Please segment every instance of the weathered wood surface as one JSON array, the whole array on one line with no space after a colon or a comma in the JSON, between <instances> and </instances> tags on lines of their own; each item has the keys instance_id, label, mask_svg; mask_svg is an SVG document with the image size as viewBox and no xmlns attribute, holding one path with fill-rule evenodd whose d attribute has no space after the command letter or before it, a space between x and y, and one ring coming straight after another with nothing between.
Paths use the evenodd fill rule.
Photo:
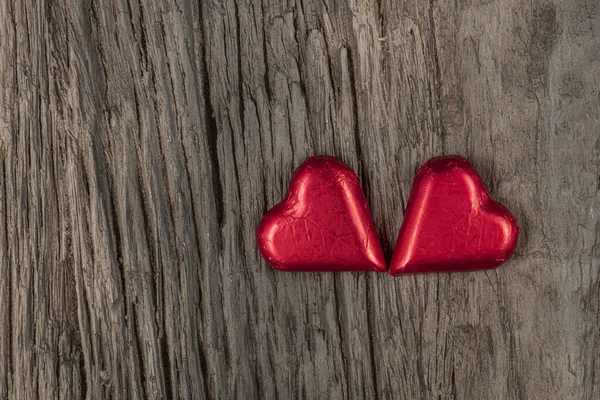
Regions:
<instances>
[{"instance_id":1,"label":"weathered wood surface","mask_svg":"<svg viewBox=\"0 0 600 400\"><path fill-rule=\"evenodd\" d=\"M227 398L600 399L600 3L596 0L336 1L218 0L0 0L0 398ZM286 274L273 271L256 254L254 230L264 211L283 198L292 170L311 154L333 154L358 170L389 258L414 172L429 156L458 153L466 156L477 166L493 195L514 211L523 229L515 256L507 265L489 272L392 278L386 274Z\"/></svg>"}]
</instances>

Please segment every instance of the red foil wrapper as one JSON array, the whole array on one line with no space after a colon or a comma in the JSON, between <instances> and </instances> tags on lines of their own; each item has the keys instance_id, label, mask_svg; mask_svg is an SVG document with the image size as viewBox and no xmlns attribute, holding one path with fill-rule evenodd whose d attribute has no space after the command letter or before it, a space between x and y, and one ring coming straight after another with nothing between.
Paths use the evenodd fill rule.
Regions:
<instances>
[{"instance_id":1,"label":"red foil wrapper","mask_svg":"<svg viewBox=\"0 0 600 400\"><path fill-rule=\"evenodd\" d=\"M520 229L514 217L509 210L492 199L478 173L467 160L459 156L448 156L433 159L424 164L417 173L412 187L403 221L392 257L389 272L393 275L413 273L446 272L496 268L511 256L516 245Z\"/></svg>"},{"instance_id":2,"label":"red foil wrapper","mask_svg":"<svg viewBox=\"0 0 600 400\"><path fill-rule=\"evenodd\" d=\"M341 161L331 156L309 157L293 174L286 199L267 212L257 228L257 243L261 254L273 268L284 271L386 271L386 265L381 246L367 202L357 177L353 170Z\"/></svg>"}]
</instances>

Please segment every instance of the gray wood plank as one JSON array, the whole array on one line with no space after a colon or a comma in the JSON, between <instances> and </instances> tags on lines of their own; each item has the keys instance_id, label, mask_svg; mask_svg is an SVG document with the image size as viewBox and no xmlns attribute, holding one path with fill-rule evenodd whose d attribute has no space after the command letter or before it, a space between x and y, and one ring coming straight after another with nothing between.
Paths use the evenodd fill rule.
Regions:
<instances>
[{"instance_id":1,"label":"gray wood plank","mask_svg":"<svg viewBox=\"0 0 600 400\"><path fill-rule=\"evenodd\" d=\"M600 6L596 0L462 0L400 1L137 0L0 1L0 398L347 398L598 399L600 392ZM492 194L514 212L523 230L512 261L494 271L391 278L388 274L285 274L270 269L256 251L254 231L263 213L284 197L292 171L308 156L327 153L341 158L359 173L388 258L392 251L415 170L428 158L443 154L464 154L479 169Z\"/></svg>"}]
</instances>

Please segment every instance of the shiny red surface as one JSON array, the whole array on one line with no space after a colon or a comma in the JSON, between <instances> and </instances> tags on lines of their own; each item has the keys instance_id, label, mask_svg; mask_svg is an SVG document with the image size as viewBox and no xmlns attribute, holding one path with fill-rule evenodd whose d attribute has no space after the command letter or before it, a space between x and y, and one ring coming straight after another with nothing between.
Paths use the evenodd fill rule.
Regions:
<instances>
[{"instance_id":1,"label":"shiny red surface","mask_svg":"<svg viewBox=\"0 0 600 400\"><path fill-rule=\"evenodd\" d=\"M386 271L386 265L381 246L371 215L369 207L357 177L353 170L341 161L332 156L309 157L293 174L288 193L284 201L275 206L265 214L257 229L257 242L261 254L273 268L285 271Z\"/></svg>"},{"instance_id":2,"label":"shiny red surface","mask_svg":"<svg viewBox=\"0 0 600 400\"><path fill-rule=\"evenodd\" d=\"M424 164L417 173L410 194L404 218L391 261L389 272L393 275L409 273L446 272L496 268L510 257L517 243L519 228L515 219L509 210L491 198L477 171L467 160L459 156L447 156L433 159Z\"/></svg>"}]
</instances>

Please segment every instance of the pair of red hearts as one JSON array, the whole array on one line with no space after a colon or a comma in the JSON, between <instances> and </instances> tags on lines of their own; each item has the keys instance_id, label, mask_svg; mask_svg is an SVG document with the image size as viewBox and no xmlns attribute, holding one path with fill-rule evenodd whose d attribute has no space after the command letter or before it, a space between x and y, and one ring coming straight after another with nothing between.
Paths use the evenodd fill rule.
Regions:
<instances>
[{"instance_id":1,"label":"pair of red hearts","mask_svg":"<svg viewBox=\"0 0 600 400\"><path fill-rule=\"evenodd\" d=\"M492 199L476 170L467 160L459 156L433 158L420 168L414 180L400 232L394 250L389 269L390 274L460 271L495 268L508 259L516 246L519 230L516 220L509 210ZM257 228L257 240L260 252L273 268L286 271L385 271L387 266L369 207L357 177L352 169L333 156L310 157L294 172L286 199L267 212Z\"/></svg>"}]
</instances>

